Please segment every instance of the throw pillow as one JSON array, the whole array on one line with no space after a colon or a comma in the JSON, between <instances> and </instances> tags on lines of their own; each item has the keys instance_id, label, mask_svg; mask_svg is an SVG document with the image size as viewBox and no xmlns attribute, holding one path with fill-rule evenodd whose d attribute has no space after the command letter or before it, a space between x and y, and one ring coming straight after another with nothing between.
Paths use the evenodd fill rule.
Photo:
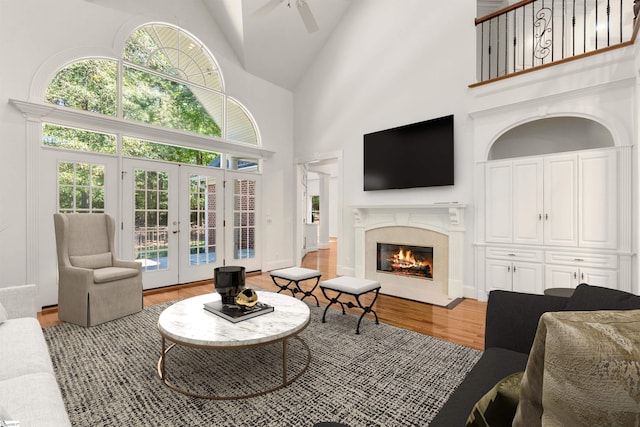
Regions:
<instances>
[{"instance_id":1,"label":"throw pillow","mask_svg":"<svg viewBox=\"0 0 640 427\"><path fill-rule=\"evenodd\" d=\"M89 255L73 256L69 256L70 263L75 267L91 269L96 269L108 267L112 267L112 256L111 252L105 252L107 253Z\"/></svg>"},{"instance_id":2,"label":"throw pillow","mask_svg":"<svg viewBox=\"0 0 640 427\"><path fill-rule=\"evenodd\" d=\"M580 284L575 290L564 309L566 311L610 310L619 310L640 309L640 297L627 292L618 290L584 284Z\"/></svg>"},{"instance_id":3,"label":"throw pillow","mask_svg":"<svg viewBox=\"0 0 640 427\"><path fill-rule=\"evenodd\" d=\"M511 426L518 405L519 397L520 385L524 372L517 372L507 376L501 380L475 404L469 417L464 427L488 427Z\"/></svg>"},{"instance_id":4,"label":"throw pillow","mask_svg":"<svg viewBox=\"0 0 640 427\"><path fill-rule=\"evenodd\" d=\"M1 302L0 305L0 325L8 319L8 314L6 310L3 306Z\"/></svg>"},{"instance_id":5,"label":"throw pillow","mask_svg":"<svg viewBox=\"0 0 640 427\"><path fill-rule=\"evenodd\" d=\"M568 425L640 425L640 310L611 311L550 312L542 315L522 381L519 402L513 426Z\"/></svg>"}]
</instances>

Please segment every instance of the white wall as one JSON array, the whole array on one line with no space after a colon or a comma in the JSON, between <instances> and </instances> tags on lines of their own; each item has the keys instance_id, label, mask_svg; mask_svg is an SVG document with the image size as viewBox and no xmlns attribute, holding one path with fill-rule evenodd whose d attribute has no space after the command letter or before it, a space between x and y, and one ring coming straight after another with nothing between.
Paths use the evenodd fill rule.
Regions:
<instances>
[{"instance_id":1,"label":"white wall","mask_svg":"<svg viewBox=\"0 0 640 427\"><path fill-rule=\"evenodd\" d=\"M28 100L42 102L41 91L31 85L35 77L51 78L57 69L78 55L92 54L119 57L121 44L132 29L144 23L158 21L175 24L192 33L208 47L218 61L224 77L226 92L240 101L250 110L258 123L264 148L277 153L264 163L263 192L263 265L279 267L293 264L293 219L295 191L293 165L293 94L244 71L230 46L200 1L144 0L129 1L123 0L105 1L61 0L53 2L44 0L0 1L0 52L4 66L0 71L0 122L2 126L0 169L0 230L6 227L0 234L0 286L38 281L37 269L31 268L27 259L34 250L27 240L27 219L28 181L35 178L26 176L28 145L25 120L15 108L7 103L9 99ZM43 230L53 224L38 224Z\"/></svg>"},{"instance_id":2,"label":"white wall","mask_svg":"<svg viewBox=\"0 0 640 427\"><path fill-rule=\"evenodd\" d=\"M484 188L477 186L484 176L475 174L476 163L486 161L491 144L503 133L526 122L546 117L570 116L590 119L605 126L616 145L635 145L637 138L636 80L634 73L635 47L616 50L483 86L468 88L475 80L475 30L472 24L476 8L473 1L441 2L418 0L406 0L401 3L382 0L355 1L334 34L295 91L295 158L311 159L315 154L343 150L343 213L339 239L338 274L354 273L354 252L353 205L418 204L453 201L467 204L464 261L464 296L477 298L476 276L483 272L474 270L474 245L481 240L476 233L482 220ZM370 192L362 191L362 134L440 116L455 114L455 185L451 187ZM633 252L637 249L638 233L637 220L634 220ZM637 256L634 265L634 283L637 283ZM636 189L633 206L636 213L637 195Z\"/></svg>"},{"instance_id":3,"label":"white wall","mask_svg":"<svg viewBox=\"0 0 640 427\"><path fill-rule=\"evenodd\" d=\"M404 0L400 2L381 0L355 1L323 50L295 91L295 148L297 158L313 158L314 153L343 152L344 193L342 226L339 236L338 274L352 273L354 262L353 244L354 232L351 206L361 204L424 204L447 201L471 203L473 199L473 166L471 124L467 112L468 85L475 81L475 30L472 24L476 9L475 1L437 2L433 0ZM369 192L363 192L362 163L362 136L366 133L442 116L455 114L455 185L447 187ZM465 278L472 280L473 256L470 239L465 256ZM469 211L466 224L474 224Z\"/></svg>"}]
</instances>

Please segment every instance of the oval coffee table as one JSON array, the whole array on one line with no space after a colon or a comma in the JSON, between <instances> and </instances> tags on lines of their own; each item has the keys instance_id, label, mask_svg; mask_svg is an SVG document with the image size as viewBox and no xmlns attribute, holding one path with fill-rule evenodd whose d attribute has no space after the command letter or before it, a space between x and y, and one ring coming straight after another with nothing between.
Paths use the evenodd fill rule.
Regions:
<instances>
[{"instance_id":1,"label":"oval coffee table","mask_svg":"<svg viewBox=\"0 0 640 427\"><path fill-rule=\"evenodd\" d=\"M305 303L290 296L269 292L257 291L259 301L273 306L275 311L235 323L231 322L205 310L202 304L221 299L218 293L207 294L185 299L170 306L159 315L158 327L162 340L162 353L158 363L158 373L163 382L172 389L185 395L207 399L220 400L240 399L258 396L277 390L290 384L302 375L309 368L310 358L310 350L306 342L297 335L306 328L310 319L310 309ZM168 353L176 345L211 350L231 350L269 345L281 341L283 345L283 356L282 383L266 390L249 394L233 396L201 395L177 386L167 380L165 366ZM301 342L307 353L307 359L304 368L292 378L287 378L287 342L288 338L294 338ZM167 339L173 343L166 348Z\"/></svg>"}]
</instances>

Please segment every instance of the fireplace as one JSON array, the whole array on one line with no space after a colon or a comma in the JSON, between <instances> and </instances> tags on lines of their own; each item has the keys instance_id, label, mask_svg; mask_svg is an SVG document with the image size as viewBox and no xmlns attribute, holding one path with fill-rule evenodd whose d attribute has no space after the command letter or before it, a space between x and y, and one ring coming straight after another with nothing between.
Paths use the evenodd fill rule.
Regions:
<instances>
[{"instance_id":1,"label":"fireplace","mask_svg":"<svg viewBox=\"0 0 640 427\"><path fill-rule=\"evenodd\" d=\"M433 279L433 247L426 246L403 245L377 242L376 255L376 270L382 272L411 277L426 279Z\"/></svg>"},{"instance_id":2,"label":"fireplace","mask_svg":"<svg viewBox=\"0 0 640 427\"><path fill-rule=\"evenodd\" d=\"M457 203L439 203L430 205L414 205L354 206L355 246L354 276L379 281L382 286L380 293L442 306L447 306L455 300L463 296L464 244L464 215L465 205ZM390 244L403 248L403 257L409 250L414 258L422 258L421 262L428 263L427 259L431 256L430 267L431 277L421 277L407 274L406 270L398 274L388 271L381 259L389 255L379 255L378 244Z\"/></svg>"}]
</instances>

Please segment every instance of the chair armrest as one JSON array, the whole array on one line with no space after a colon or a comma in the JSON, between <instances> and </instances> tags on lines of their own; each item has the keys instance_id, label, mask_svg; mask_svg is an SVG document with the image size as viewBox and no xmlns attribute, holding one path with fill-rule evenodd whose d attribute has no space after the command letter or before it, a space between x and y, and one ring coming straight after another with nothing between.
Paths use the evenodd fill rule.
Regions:
<instances>
[{"instance_id":1,"label":"chair armrest","mask_svg":"<svg viewBox=\"0 0 640 427\"><path fill-rule=\"evenodd\" d=\"M34 284L29 284L27 285L13 286L0 288L0 302L7 312L8 318L33 317L37 317L38 308L36 303L37 295L37 286Z\"/></svg>"},{"instance_id":2,"label":"chair armrest","mask_svg":"<svg viewBox=\"0 0 640 427\"><path fill-rule=\"evenodd\" d=\"M563 310L569 299L562 297L522 293L496 290L490 292L487 306L485 336L485 348L497 347L528 354L531 348L536 332L540 316L545 312Z\"/></svg>"},{"instance_id":3,"label":"chair armrest","mask_svg":"<svg viewBox=\"0 0 640 427\"><path fill-rule=\"evenodd\" d=\"M118 259L114 259L113 262L113 266L115 267L128 268L138 269L136 270L142 271L142 265L140 262L134 261L127 261Z\"/></svg>"}]
</instances>

